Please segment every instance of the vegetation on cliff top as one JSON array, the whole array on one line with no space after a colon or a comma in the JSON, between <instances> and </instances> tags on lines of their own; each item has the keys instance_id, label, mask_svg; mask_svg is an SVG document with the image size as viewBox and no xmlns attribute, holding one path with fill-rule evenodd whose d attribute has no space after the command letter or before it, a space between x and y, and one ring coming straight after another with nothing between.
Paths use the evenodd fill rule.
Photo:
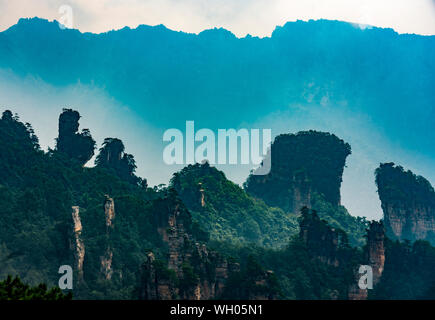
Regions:
<instances>
[{"instance_id":1,"label":"vegetation on cliff top","mask_svg":"<svg viewBox=\"0 0 435 320\"><path fill-rule=\"evenodd\" d=\"M386 224L387 235L391 238L407 239L413 241L418 239L427 240L435 244L435 231L431 227L433 219L435 219L435 192L430 182L423 177L416 175L409 170L405 171L403 167L397 166L393 163L382 163L375 171L379 197L382 203L382 207ZM394 231L391 221L395 224Z\"/></svg>"},{"instance_id":2,"label":"vegetation on cliff top","mask_svg":"<svg viewBox=\"0 0 435 320\"><path fill-rule=\"evenodd\" d=\"M393 163L383 163L375 170L376 180L376 184L378 188L379 197L383 203L400 203L411 206L417 205L431 207L435 207L435 192L430 182L423 177L415 174L409 170L405 171L403 167L397 166Z\"/></svg>"},{"instance_id":3,"label":"vegetation on cliff top","mask_svg":"<svg viewBox=\"0 0 435 320\"><path fill-rule=\"evenodd\" d=\"M286 213L279 208L272 208L265 205L263 201L249 196L241 187L226 179L224 173L206 163L190 165L173 175L170 184L177 192L184 203L192 214L192 218L209 233L211 240L220 241L227 241L237 244L247 244L252 243L268 247L279 247L287 244L291 236L297 232L296 214Z\"/></svg>"},{"instance_id":4,"label":"vegetation on cliff top","mask_svg":"<svg viewBox=\"0 0 435 320\"><path fill-rule=\"evenodd\" d=\"M85 244L86 252L83 268L83 281L74 285L74 297L80 299L131 299L136 297L141 278L140 267L147 258L147 253L153 251L158 261L167 261L168 249L158 230L167 226L168 216L177 211L186 231L196 241L202 241L240 264L240 270L229 277L223 298L248 298L262 295L290 299L320 299L345 298L357 263L362 262L362 250L351 247L363 236L362 228L368 224L364 219L351 217L344 208L328 200L325 195L314 192L309 200L318 213L303 212L298 221L304 229L309 224L313 241L307 241L302 233L297 237L298 225L296 215L271 207L247 194L243 189L226 179L224 174L207 164L188 166L173 176L169 187L160 190L148 188L145 181L134 175L135 164L132 156L124 153L122 141L111 138L105 141L94 168L82 167L93 149L89 131L70 146L63 146L68 152L57 149L43 152L30 124L24 124L9 111L5 111L0 120L0 143L3 147L0 157L0 278L6 278L9 274L22 276L24 282L34 286L42 282L54 287L58 279L58 267L65 264L76 265L70 241L73 237L71 207L78 206L83 230L81 236ZM379 298L404 298L433 297L435 279L429 274L435 263L434 249L426 242L407 243L388 242L385 276L370 297ZM32 288L15 279L9 278L0 284L0 293L15 299L70 298L44 286ZM415 197L433 195L433 190L426 180L387 164L377 171L377 185L391 181L415 182L415 189L410 191ZM210 275L194 266L183 265L186 275L178 285L189 291L193 282ZM116 215L113 230L108 231L105 221L104 202L107 194L114 199ZM113 254L111 279L104 278L101 258L109 249ZM394 281L398 278L408 282L406 287L398 287ZM255 284L264 274L269 274L264 285ZM340 237L339 246L330 246L335 235ZM74 123L72 133L77 135L78 123ZM403 191L386 188L396 195ZM391 170L387 180L380 179ZM13 295L9 287L18 288ZM415 270L409 270L410 266L417 266Z\"/></svg>"},{"instance_id":5,"label":"vegetation on cliff top","mask_svg":"<svg viewBox=\"0 0 435 320\"><path fill-rule=\"evenodd\" d=\"M280 207L286 212L294 212L296 215L303 206L308 206L316 210L321 217L336 227L342 229L348 233L352 245L362 245L367 223L364 218L351 216L344 207L340 205L340 187L347 156L351 154L351 146L333 134L311 130L300 132L296 134L282 134L276 137L267 156L270 158L271 168L270 172L266 176L250 174L244 186L245 190L252 196L263 200L267 205Z\"/></svg>"},{"instance_id":6,"label":"vegetation on cliff top","mask_svg":"<svg viewBox=\"0 0 435 320\"><path fill-rule=\"evenodd\" d=\"M314 131L306 131L295 134L282 134L276 137L267 156L270 157L271 165L270 173L265 176L251 175L244 186L248 192L264 200L267 204L280 207L284 210L298 212L299 208L294 207L296 200L294 190L302 189L304 184L309 184L308 194L315 192L324 195L325 200L335 205L340 204L340 189L346 158L351 152L351 146L332 134Z\"/></svg>"}]
</instances>

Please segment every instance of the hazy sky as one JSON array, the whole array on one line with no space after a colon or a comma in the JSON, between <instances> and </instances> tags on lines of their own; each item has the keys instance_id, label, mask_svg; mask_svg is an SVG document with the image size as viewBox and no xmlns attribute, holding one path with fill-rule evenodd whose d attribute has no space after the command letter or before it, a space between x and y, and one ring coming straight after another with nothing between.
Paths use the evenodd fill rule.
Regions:
<instances>
[{"instance_id":1,"label":"hazy sky","mask_svg":"<svg viewBox=\"0 0 435 320\"><path fill-rule=\"evenodd\" d=\"M157 0L27 0L0 0L0 32L16 23L19 18L37 16L43 18L60 20L59 8L63 5L68 5L72 8L73 16L73 27L80 30L98 33L127 26L134 27L140 24L156 25L163 24L170 29L196 33L212 27L223 27L231 31L239 37L248 34L268 37L277 25L282 25L287 21L315 19L334 19L383 27L390 27L401 33L435 34L435 0Z\"/></svg>"}]
</instances>

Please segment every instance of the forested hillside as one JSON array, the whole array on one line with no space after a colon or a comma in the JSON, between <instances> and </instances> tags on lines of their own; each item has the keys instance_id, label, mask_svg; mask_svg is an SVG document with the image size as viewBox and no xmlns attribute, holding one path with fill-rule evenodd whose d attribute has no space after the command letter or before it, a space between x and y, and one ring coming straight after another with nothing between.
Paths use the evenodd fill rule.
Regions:
<instances>
[{"instance_id":1,"label":"forested hillside","mask_svg":"<svg viewBox=\"0 0 435 320\"><path fill-rule=\"evenodd\" d=\"M420 298L432 298L435 279L429 274L435 265L435 250L429 243L423 241L398 243L384 238L383 225L352 217L336 201L316 192L309 197L310 210L305 205L297 212L287 212L281 208L269 206L226 178L224 174L207 163L188 166L174 175L167 188L149 188L145 178L136 176L134 156L125 152L129 148L116 138L107 138L99 149L94 167L83 166L95 154L96 146L89 129L80 129L80 113L65 108L59 118L59 128L55 149L43 152L30 124L22 124L18 116L7 110L3 112L0 122L0 268L0 299L69 299L71 292L51 288L57 286L59 265L71 265L74 271L73 299L275 299ZM357 266L361 264L370 264L377 268L376 288L368 294L355 291ZM433 192L424 180L407 173L410 182L417 179L427 192ZM382 180L378 169L378 186L391 186L394 181ZM304 134L315 140L319 133L309 132ZM306 149L300 144L297 152L302 156ZM365 228L369 229L367 241L362 240ZM316 172L306 168L306 178ZM407 283L404 287L397 283L396 278ZM15 280L7 275L20 277Z\"/></svg>"},{"instance_id":2,"label":"forested hillside","mask_svg":"<svg viewBox=\"0 0 435 320\"><path fill-rule=\"evenodd\" d=\"M297 214L286 213L280 208L267 206L262 200L252 198L239 186L226 179L224 173L206 163L202 164L189 165L179 172L174 174L170 184L177 192L191 213L194 220L198 222L205 230L209 232L212 240L221 241L228 241L238 244L254 243L266 247L279 247L287 244L291 236L297 233Z\"/></svg>"}]
</instances>

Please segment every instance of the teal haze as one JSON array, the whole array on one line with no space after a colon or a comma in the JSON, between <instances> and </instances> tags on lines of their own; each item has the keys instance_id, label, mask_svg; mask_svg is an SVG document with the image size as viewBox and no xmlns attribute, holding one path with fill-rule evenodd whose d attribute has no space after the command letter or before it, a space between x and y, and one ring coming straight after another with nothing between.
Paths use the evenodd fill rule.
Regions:
<instances>
[{"instance_id":1,"label":"teal haze","mask_svg":"<svg viewBox=\"0 0 435 320\"><path fill-rule=\"evenodd\" d=\"M167 183L171 173L183 166L169 167L162 162L162 133L169 128L184 130L186 120L194 120L196 129L209 128L216 132L218 128L271 128L273 135L310 129L334 133L352 145L352 155L348 158L342 189L342 201L352 214L380 218L381 210L374 182L374 171L380 162L392 161L426 177L432 184L435 180L435 36L399 34L390 29L372 28L361 29L353 24L327 20L290 22L275 29L271 37L250 37L238 38L229 31L222 29L205 30L197 35L172 31L161 25L153 27L143 25L135 29L128 28L100 34L82 33L77 30L60 29L58 23L34 18L24 19L0 34L0 106L19 113L24 120L32 123L44 146L53 146L53 138L47 134L55 131L44 124L55 123L62 107L73 107L83 115L82 126L90 128L98 143L111 136L123 139L128 153L134 154L138 164L138 173L148 179L151 184ZM227 177L240 184L246 179L250 168L223 167Z\"/></svg>"}]
</instances>

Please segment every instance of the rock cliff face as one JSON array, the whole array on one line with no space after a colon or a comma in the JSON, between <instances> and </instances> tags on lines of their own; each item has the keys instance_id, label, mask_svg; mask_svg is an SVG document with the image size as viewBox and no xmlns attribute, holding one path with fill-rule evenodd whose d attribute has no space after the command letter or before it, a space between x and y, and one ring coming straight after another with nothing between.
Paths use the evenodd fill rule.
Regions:
<instances>
[{"instance_id":1,"label":"rock cliff face","mask_svg":"<svg viewBox=\"0 0 435 320\"><path fill-rule=\"evenodd\" d=\"M74 252L75 268L78 271L79 281L82 281L84 277L84 271L85 247L85 243L82 237L83 228L80 216L80 208L77 206L73 206L72 209L73 231L73 236L72 247ZM99 258L101 263L100 272L104 279L109 280L112 278L113 272L112 264L113 260L113 251L109 244ZM115 211L114 200L108 196L105 197L104 207L106 227L106 232L107 238L110 238L114 225Z\"/></svg>"},{"instance_id":2,"label":"rock cliff face","mask_svg":"<svg viewBox=\"0 0 435 320\"><path fill-rule=\"evenodd\" d=\"M380 281L384 268L385 262L385 249L384 245L385 233L383 222L372 221L367 230L367 244L365 254L365 263L372 267L373 275L373 287ZM359 289L358 282L361 275L356 272L355 279L355 283L350 287L348 296L350 300L366 300L368 296L368 289Z\"/></svg>"},{"instance_id":3,"label":"rock cliff face","mask_svg":"<svg viewBox=\"0 0 435 320\"><path fill-rule=\"evenodd\" d=\"M336 266L336 267L340 265L340 260L338 252L339 252L340 248L347 245L347 239L345 233L340 230L337 230L331 227L323 220L321 220L315 212L310 212L306 207L302 209L302 218L300 224L300 229L299 238L303 241L315 258L326 264Z\"/></svg>"},{"instance_id":4,"label":"rock cliff face","mask_svg":"<svg viewBox=\"0 0 435 320\"><path fill-rule=\"evenodd\" d=\"M395 203L388 201L382 203L382 207L384 212L384 218L388 226L389 236L394 239L404 240L405 239L411 240L424 239L429 240L434 244L435 220L435 208L424 206L419 204L415 204L408 206L402 203Z\"/></svg>"},{"instance_id":5,"label":"rock cliff face","mask_svg":"<svg viewBox=\"0 0 435 320\"><path fill-rule=\"evenodd\" d=\"M111 232L114 228L115 210L114 200L107 195L106 196L104 207L106 227L106 234L109 239ZM112 265L113 257L113 251L111 247L107 245L106 251L101 258L101 271L103 275L106 280L111 280L113 273Z\"/></svg>"},{"instance_id":6,"label":"rock cliff face","mask_svg":"<svg viewBox=\"0 0 435 320\"><path fill-rule=\"evenodd\" d=\"M237 264L228 264L228 261L215 252L208 250L206 246L195 241L191 235L186 231L185 223L189 223L188 212L181 203L177 203L166 212L161 213L167 217L166 223L162 223L158 229L163 241L168 245L168 262L166 263L161 260L156 260L153 253L149 253L147 260L143 266L143 272L144 278L141 293L141 298L146 299L182 299L197 300L212 299L218 297L222 294L229 272L237 270Z\"/></svg>"},{"instance_id":7,"label":"rock cliff face","mask_svg":"<svg viewBox=\"0 0 435 320\"><path fill-rule=\"evenodd\" d=\"M304 207L311 208L311 194L312 194L310 182L305 174L297 174L293 176L293 195L292 212L298 212Z\"/></svg>"},{"instance_id":8,"label":"rock cliff face","mask_svg":"<svg viewBox=\"0 0 435 320\"><path fill-rule=\"evenodd\" d=\"M83 240L81 236L82 230L82 226L80 216L80 210L78 206L72 206L73 232L73 238L74 236L73 247L76 264L76 269L78 272L79 280L83 278L83 266L85 254L85 246Z\"/></svg>"},{"instance_id":9,"label":"rock cliff face","mask_svg":"<svg viewBox=\"0 0 435 320\"><path fill-rule=\"evenodd\" d=\"M297 212L304 206L310 207L313 192L323 195L327 201L336 206L340 205L340 189L346 158L351 152L350 145L331 134L313 131L308 131L295 134L284 134L276 137L267 156L265 163L271 163L271 171L266 175L251 175L245 185L247 192L263 200L271 206L277 206L286 211Z\"/></svg>"},{"instance_id":10,"label":"rock cliff face","mask_svg":"<svg viewBox=\"0 0 435 320\"><path fill-rule=\"evenodd\" d=\"M407 239L411 241L421 239L431 241L433 245L435 242L435 194L434 190L429 182L421 176L417 176L410 171L405 171L402 167L393 165L395 163L386 163L381 165L376 171L376 181L384 215L386 233L389 238L402 240Z\"/></svg>"},{"instance_id":11,"label":"rock cliff face","mask_svg":"<svg viewBox=\"0 0 435 320\"><path fill-rule=\"evenodd\" d=\"M373 270L373 284L376 285L379 281L382 275L384 269L385 261L385 252L384 241L385 235L383 222L378 222L374 221L370 223L367 235L367 259L369 264Z\"/></svg>"},{"instance_id":12,"label":"rock cliff face","mask_svg":"<svg viewBox=\"0 0 435 320\"><path fill-rule=\"evenodd\" d=\"M314 259L333 267L342 268L346 270L352 257L350 254L351 249L348 244L347 236L343 231L330 227L327 223L319 218L316 213L304 208L302 211L302 218L300 222L300 232L299 237L307 247ZM367 245L366 245L363 258L358 254L355 258L361 259L360 263L352 266L356 268L354 272L354 280L350 275L347 291L347 297L351 300L364 300L368 298L368 293L367 289L359 289L358 282L362 275L358 273L360 265L368 265L372 267L373 273L373 285L375 286L380 280L384 269L385 259L385 254L384 241L385 235L383 223L374 221L369 224L367 231ZM332 295L330 299L335 299Z\"/></svg>"},{"instance_id":13,"label":"rock cliff face","mask_svg":"<svg viewBox=\"0 0 435 320\"><path fill-rule=\"evenodd\" d=\"M107 228L111 227L112 228L114 227L113 222L113 221L115 217L115 208L113 199L106 195L106 199L104 204L104 208L106 220L106 226Z\"/></svg>"},{"instance_id":14,"label":"rock cliff face","mask_svg":"<svg viewBox=\"0 0 435 320\"><path fill-rule=\"evenodd\" d=\"M227 261L218 256L215 252L208 252L204 246L196 245L192 251L186 252L177 256L184 261L182 265L162 265L161 262L156 260L153 253L149 253L146 263L143 266L144 281L142 283L141 298L148 300L170 300L175 299L204 300L213 299L221 296L225 287L225 283L228 278L230 272L237 271L237 265L229 265ZM206 274L198 278L194 277L190 279L191 271L187 266L190 266L196 254L196 261L200 263L194 267L204 273L209 272L214 275L208 278Z\"/></svg>"}]
</instances>

